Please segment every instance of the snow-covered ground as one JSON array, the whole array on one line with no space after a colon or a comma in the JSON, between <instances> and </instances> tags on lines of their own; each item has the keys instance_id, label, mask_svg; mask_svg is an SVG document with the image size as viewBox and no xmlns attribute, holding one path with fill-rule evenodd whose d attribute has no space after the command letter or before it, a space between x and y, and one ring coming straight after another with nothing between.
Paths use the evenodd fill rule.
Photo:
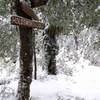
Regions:
<instances>
[{"instance_id":1,"label":"snow-covered ground","mask_svg":"<svg viewBox=\"0 0 100 100\"><path fill-rule=\"evenodd\" d=\"M34 100L35 97L36 99L37 100L100 100L100 85L99 87L100 81L100 68L98 67L94 67L96 66L89 65L89 62L83 59L80 59L80 62L77 63L72 66L75 66L77 68L72 77L70 75L69 77L63 74L59 74L56 76L49 76L45 79L43 80L33 81L31 85L31 95L33 99Z\"/></svg>"},{"instance_id":2,"label":"snow-covered ground","mask_svg":"<svg viewBox=\"0 0 100 100\"><path fill-rule=\"evenodd\" d=\"M90 29L90 31L84 30L81 35L80 33L79 40L79 50L77 51L75 50L75 46L74 42L73 37L72 35L68 36L63 36L58 39L59 46L60 48L59 53L57 57L57 64L58 74L55 76L47 75L44 71L43 73L42 66L43 60L41 54L43 53L39 53L38 57L37 55L38 69L38 80L34 80L32 81L30 89L31 91L30 96L31 94L31 100L100 100L100 69L99 65L100 65L99 61L100 55L100 49L96 50L93 49L93 45L97 39L96 35L98 36L100 33L99 31L99 33L95 30ZM16 65L16 66L10 63L6 65L7 64L4 64L3 60L0 59L0 100L16 100L15 97L17 92L18 78L18 69L19 64ZM95 61L97 63L93 65L92 65L91 61ZM90 60L88 60L84 59L84 57L88 59ZM98 64L98 68L97 66Z\"/></svg>"},{"instance_id":3,"label":"snow-covered ground","mask_svg":"<svg viewBox=\"0 0 100 100\"><path fill-rule=\"evenodd\" d=\"M33 80L31 86L31 100L100 100L100 68L95 66L90 65L89 62L90 61L85 60L82 58L80 58L79 62L71 64L69 63L71 62L67 62L72 68L72 66L75 67L76 70L73 72L73 76L68 76L64 74L59 74L56 76L48 76L42 77L37 80ZM0 100L14 100L17 89L17 85L18 81L17 79L13 80L9 83L10 84L0 85L0 87ZM4 94L1 93L2 92L4 92ZM5 71L4 74L5 76ZM13 96L8 96L11 95ZM2 97L3 95L3 98L1 98ZM12 78L13 79L13 75Z\"/></svg>"}]
</instances>

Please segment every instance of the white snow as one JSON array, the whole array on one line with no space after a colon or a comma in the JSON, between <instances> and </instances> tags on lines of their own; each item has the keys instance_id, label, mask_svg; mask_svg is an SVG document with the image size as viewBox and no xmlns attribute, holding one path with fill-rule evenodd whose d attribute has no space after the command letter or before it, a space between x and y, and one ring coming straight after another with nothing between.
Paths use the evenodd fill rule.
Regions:
<instances>
[{"instance_id":1,"label":"white snow","mask_svg":"<svg viewBox=\"0 0 100 100\"><path fill-rule=\"evenodd\" d=\"M43 59L42 60L41 56L37 56L38 58L38 80L33 80L31 84L30 90L31 90L30 94L31 96L31 100L100 100L100 67L98 66L91 65L90 61L84 59L84 52L90 56L94 52L88 53L92 48L87 51L88 52L84 51L82 54L83 49L88 49L84 47L87 46L88 48L87 41L91 41L89 42L92 43L94 38L95 38L94 36L96 32L96 31L92 33L94 35L90 37L89 38L90 33L92 32L88 32L89 34L81 34L85 36L83 37L81 36L83 40L84 41L80 41L80 47L81 47L79 51L75 51L74 46L73 40L72 36L67 37L64 36L61 41L61 38L59 41L60 51L59 49L59 54L57 57L57 59L58 75L54 76L50 75L46 76L48 75L42 71L42 67L41 67ZM15 97L17 92L18 80L18 76L17 69L19 65L19 63L17 63L17 65L15 69L16 71L12 73L13 72L9 73L9 71L13 69L11 68L13 65L11 67L9 63L7 69L6 67L7 65L2 63L4 63L1 58L0 60L0 82L5 82L6 80L10 80L12 81L8 84L0 85L0 100L16 100ZM68 71L72 71L73 73L72 75L68 74L70 75L67 74ZM86 29L83 33L87 32L88 31ZM65 37L65 39L63 38ZM91 57L93 57L92 55ZM66 72L63 72L64 71Z\"/></svg>"},{"instance_id":2,"label":"white snow","mask_svg":"<svg viewBox=\"0 0 100 100\"><path fill-rule=\"evenodd\" d=\"M38 100L58 100L57 98L61 97L64 100L68 100L66 99L70 98L70 100L77 100L76 98L80 98L78 100L82 100L83 97L84 99L85 100L100 100L100 85L99 87L100 83L100 68L98 67L94 67L96 66L89 65L88 61L83 60L85 61L84 62L78 63L75 65L73 66L77 66L77 71L79 72L75 72L73 76L74 77L68 77L65 75L59 74L56 76L50 76L46 79L48 80L43 80L43 81L41 80L33 81L31 85L31 94L32 98L36 98ZM80 66L84 66L84 68L83 68Z\"/></svg>"},{"instance_id":3,"label":"white snow","mask_svg":"<svg viewBox=\"0 0 100 100\"><path fill-rule=\"evenodd\" d=\"M95 8L95 12L99 11L100 9L100 4L97 8L96 10Z\"/></svg>"},{"instance_id":4,"label":"white snow","mask_svg":"<svg viewBox=\"0 0 100 100\"><path fill-rule=\"evenodd\" d=\"M74 77L74 79L76 83L76 84L73 85L72 89L73 91L76 95L84 97L86 100L100 100L100 94L99 96L100 90L100 85L99 87L100 82L100 78L99 80L100 74L100 68L95 66L89 65L87 65L85 64L83 69L81 70L77 73L76 74Z\"/></svg>"},{"instance_id":5,"label":"white snow","mask_svg":"<svg viewBox=\"0 0 100 100\"><path fill-rule=\"evenodd\" d=\"M33 80L30 87L31 91L30 96L31 94L31 100L100 100L100 68L89 64L91 63L87 60L84 60L81 56L80 59L77 63L73 63L73 65L70 61L66 64L70 66L68 67L75 67L76 70L74 70L73 75L74 76L68 76L64 74L59 74L55 76L50 75L43 77L37 79L39 80ZM1 94L1 89L2 91L5 86L6 90L4 91L3 91L5 95L3 96L7 99L2 99L2 95L0 94L0 100L14 100L15 96L17 92L17 90L18 80L12 80L10 84L4 85L0 85L0 92ZM0 77L0 80L3 79L3 75L5 80L7 76L5 75L7 74L4 70L4 73L2 73L2 77ZM10 94L12 96L8 97L6 96L6 95ZM15 77L13 74L12 79ZM41 73L40 74L41 76ZM11 79L11 76L10 77Z\"/></svg>"}]
</instances>

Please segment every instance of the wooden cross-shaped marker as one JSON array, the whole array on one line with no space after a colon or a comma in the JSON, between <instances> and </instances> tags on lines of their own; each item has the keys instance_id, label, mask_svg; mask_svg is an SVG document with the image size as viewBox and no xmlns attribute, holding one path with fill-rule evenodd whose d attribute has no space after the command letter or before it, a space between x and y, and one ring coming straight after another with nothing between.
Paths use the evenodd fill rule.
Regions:
<instances>
[{"instance_id":1,"label":"wooden cross-shaped marker","mask_svg":"<svg viewBox=\"0 0 100 100\"><path fill-rule=\"evenodd\" d=\"M35 34L32 35L32 27L34 31L34 28L39 29L43 29L45 28L45 24L39 21L39 19L36 15L31 7L33 7L33 8L39 6L46 4L48 0L30 0L31 2L31 6L26 2L28 0L22 0L24 1L19 0L15 0L15 10L18 16L11 16L11 23L12 25L16 25L19 26L20 36L20 42L21 46L20 51L20 57L22 62L23 60L23 64L20 64L20 66L24 66L20 68L22 68L21 74L25 77L26 77L30 76L31 78L32 73L31 75L31 70L29 70L28 69L28 68L32 68L32 54L34 54L34 79L38 78L37 77L37 71L36 60L35 45ZM27 70L30 72L27 75ZM24 77L20 77L20 79L22 78ZM18 100L22 100L21 98ZM23 72L24 69L24 74ZM33 41L32 39L33 37ZM26 33L28 34L25 34Z\"/></svg>"},{"instance_id":2,"label":"wooden cross-shaped marker","mask_svg":"<svg viewBox=\"0 0 100 100\"><path fill-rule=\"evenodd\" d=\"M39 20L35 13L34 13L32 9L28 4L26 1L21 1L20 3L21 7L21 11L24 12L24 13L32 18L32 20L27 18L25 18L22 16L11 16L11 23L12 25L16 25L20 27L21 26L23 26L24 29L26 27L31 28L44 29L45 28L45 24L44 24L41 22ZM37 73L36 59L35 46L35 33L33 37L34 37L33 43L34 42L33 48L34 50L33 49L34 59L34 68L35 66L34 70L35 68L34 73L34 78L36 79L37 75L36 71ZM24 43L24 40L20 40L23 41Z\"/></svg>"}]
</instances>

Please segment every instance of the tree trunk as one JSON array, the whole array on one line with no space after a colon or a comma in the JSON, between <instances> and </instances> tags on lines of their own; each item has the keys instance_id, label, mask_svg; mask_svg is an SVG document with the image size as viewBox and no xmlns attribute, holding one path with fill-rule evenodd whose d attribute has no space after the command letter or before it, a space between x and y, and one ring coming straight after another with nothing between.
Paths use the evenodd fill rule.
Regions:
<instances>
[{"instance_id":1,"label":"tree trunk","mask_svg":"<svg viewBox=\"0 0 100 100\"><path fill-rule=\"evenodd\" d=\"M33 35L33 48L34 60L34 78L36 81L37 77L37 64L36 55L35 46L36 48L35 39L35 35L36 33L33 29L34 34Z\"/></svg>"},{"instance_id":2,"label":"tree trunk","mask_svg":"<svg viewBox=\"0 0 100 100\"><path fill-rule=\"evenodd\" d=\"M78 43L79 45L78 40L78 36L77 35L79 34L74 34L74 35L75 47L77 51L78 49Z\"/></svg>"},{"instance_id":3,"label":"tree trunk","mask_svg":"<svg viewBox=\"0 0 100 100\"><path fill-rule=\"evenodd\" d=\"M48 74L55 75L57 74L56 67L56 56L58 53L58 48L56 40L57 29L55 26L55 29L53 25L53 28L51 25L49 28L45 30L44 37L44 43L43 41L44 46L45 58L45 66L48 72Z\"/></svg>"},{"instance_id":4,"label":"tree trunk","mask_svg":"<svg viewBox=\"0 0 100 100\"><path fill-rule=\"evenodd\" d=\"M32 43L32 28L29 28L20 26L19 28L20 34L20 79L18 85L18 87L17 100L29 100L30 94L30 86L32 79L32 70L33 72L32 63L33 52ZM16 11L17 15L30 19L32 19L24 13L21 9L20 3L19 0L16 0L15 3Z\"/></svg>"}]
</instances>

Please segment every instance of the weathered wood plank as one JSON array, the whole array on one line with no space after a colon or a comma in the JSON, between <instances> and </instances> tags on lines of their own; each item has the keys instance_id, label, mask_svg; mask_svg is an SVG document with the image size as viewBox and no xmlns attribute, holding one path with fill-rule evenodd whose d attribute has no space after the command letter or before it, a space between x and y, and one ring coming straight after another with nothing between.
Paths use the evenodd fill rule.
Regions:
<instances>
[{"instance_id":1,"label":"weathered wood plank","mask_svg":"<svg viewBox=\"0 0 100 100\"><path fill-rule=\"evenodd\" d=\"M46 25L38 21L34 20L32 20L25 18L17 16L12 16L11 19L11 24L15 25L28 27L40 29L44 29L45 26Z\"/></svg>"}]
</instances>

